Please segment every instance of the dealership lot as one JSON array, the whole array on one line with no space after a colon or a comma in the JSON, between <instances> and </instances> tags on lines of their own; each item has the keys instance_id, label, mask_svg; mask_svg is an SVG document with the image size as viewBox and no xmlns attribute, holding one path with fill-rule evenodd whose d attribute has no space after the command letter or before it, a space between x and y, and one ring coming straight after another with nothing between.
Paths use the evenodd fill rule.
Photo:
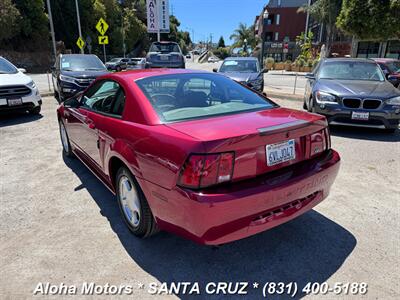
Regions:
<instances>
[{"instance_id":1,"label":"dealership lot","mask_svg":"<svg viewBox=\"0 0 400 300\"><path fill-rule=\"evenodd\" d=\"M342 156L341 170L328 198L313 210L293 221L261 234L214 249L198 245L167 233L161 233L147 240L138 240L129 233L122 221L113 195L78 160L63 158L55 112L58 103L51 96L43 99L42 116L0 116L0 176L1 188L0 233L2 240L0 247L2 266L0 281L0 298L30 298L38 282L74 284L80 285L84 282L94 282L101 285L108 283L118 285L143 283L146 287L133 289L133 297L154 299L146 290L150 282L199 282L201 287L212 281L236 282L240 281L264 283L268 281L298 282L299 287L309 282L368 282L368 298L394 299L399 297L400 239L399 205L400 151L400 130L393 134L370 129L332 128L332 145ZM283 106L301 109L302 101L275 100ZM248 292L253 298L262 296L262 290L249 288Z\"/></svg>"}]
</instances>

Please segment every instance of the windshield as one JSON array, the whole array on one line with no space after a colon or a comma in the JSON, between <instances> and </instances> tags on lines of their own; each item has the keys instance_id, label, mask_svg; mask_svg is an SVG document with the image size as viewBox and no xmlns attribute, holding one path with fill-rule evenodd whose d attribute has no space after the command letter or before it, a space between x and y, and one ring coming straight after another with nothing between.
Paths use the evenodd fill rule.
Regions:
<instances>
[{"instance_id":1,"label":"windshield","mask_svg":"<svg viewBox=\"0 0 400 300\"><path fill-rule=\"evenodd\" d=\"M18 72L14 65L13 65L5 59L0 57L0 74L14 74Z\"/></svg>"},{"instance_id":2,"label":"windshield","mask_svg":"<svg viewBox=\"0 0 400 300\"><path fill-rule=\"evenodd\" d=\"M93 55L76 55L72 56L63 56L61 60L61 69L67 71L79 71L94 70L92 71L100 70L104 70L106 69L104 65L98 57Z\"/></svg>"},{"instance_id":3,"label":"windshield","mask_svg":"<svg viewBox=\"0 0 400 300\"><path fill-rule=\"evenodd\" d=\"M384 77L380 68L377 64L373 63L364 62L344 61L334 61L330 62L327 62L322 65L318 77L321 79L327 79L350 80L357 80L380 81L385 81Z\"/></svg>"},{"instance_id":4,"label":"windshield","mask_svg":"<svg viewBox=\"0 0 400 300\"><path fill-rule=\"evenodd\" d=\"M163 52L167 53L172 52L180 52L180 49L178 45L174 43L153 43L150 48L149 52Z\"/></svg>"},{"instance_id":5,"label":"windshield","mask_svg":"<svg viewBox=\"0 0 400 300\"><path fill-rule=\"evenodd\" d=\"M220 72L239 72L254 73L259 72L259 66L257 61L253 60L226 60L222 65L220 69Z\"/></svg>"},{"instance_id":6,"label":"windshield","mask_svg":"<svg viewBox=\"0 0 400 300\"><path fill-rule=\"evenodd\" d=\"M400 61L392 61L394 62L390 62L386 63L387 67L389 68L390 72L395 73L400 73Z\"/></svg>"},{"instance_id":7,"label":"windshield","mask_svg":"<svg viewBox=\"0 0 400 300\"><path fill-rule=\"evenodd\" d=\"M120 58L113 58L115 59L111 59L110 62L118 62L122 59Z\"/></svg>"},{"instance_id":8,"label":"windshield","mask_svg":"<svg viewBox=\"0 0 400 300\"><path fill-rule=\"evenodd\" d=\"M251 90L223 76L215 74L173 74L146 78L135 81L147 97L162 121L167 122L172 122L200 118L206 118L221 115L228 115L242 112L268 109L275 106L274 104Z\"/></svg>"}]
</instances>

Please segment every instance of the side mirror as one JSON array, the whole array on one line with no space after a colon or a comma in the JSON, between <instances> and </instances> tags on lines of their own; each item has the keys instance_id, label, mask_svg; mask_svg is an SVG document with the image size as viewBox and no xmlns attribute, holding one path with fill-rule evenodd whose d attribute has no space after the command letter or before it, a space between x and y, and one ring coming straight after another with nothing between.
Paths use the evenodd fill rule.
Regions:
<instances>
[{"instance_id":1,"label":"side mirror","mask_svg":"<svg viewBox=\"0 0 400 300\"><path fill-rule=\"evenodd\" d=\"M312 73L306 73L305 78L309 79L313 79L311 80L315 79L315 75Z\"/></svg>"},{"instance_id":2,"label":"side mirror","mask_svg":"<svg viewBox=\"0 0 400 300\"><path fill-rule=\"evenodd\" d=\"M23 72L21 73L26 73L26 69L24 68L18 68L18 71Z\"/></svg>"},{"instance_id":3,"label":"side mirror","mask_svg":"<svg viewBox=\"0 0 400 300\"><path fill-rule=\"evenodd\" d=\"M268 69L264 68L260 71L263 73L268 73Z\"/></svg>"},{"instance_id":4,"label":"side mirror","mask_svg":"<svg viewBox=\"0 0 400 300\"><path fill-rule=\"evenodd\" d=\"M266 97L267 97L267 94L264 92L262 92L262 95Z\"/></svg>"},{"instance_id":5,"label":"side mirror","mask_svg":"<svg viewBox=\"0 0 400 300\"><path fill-rule=\"evenodd\" d=\"M80 106L80 102L76 99L78 98L73 97L73 98L68 99L64 101L64 106L67 107L74 108L78 108Z\"/></svg>"},{"instance_id":6,"label":"side mirror","mask_svg":"<svg viewBox=\"0 0 400 300\"><path fill-rule=\"evenodd\" d=\"M218 71L217 68L213 68L213 72L217 72Z\"/></svg>"}]
</instances>

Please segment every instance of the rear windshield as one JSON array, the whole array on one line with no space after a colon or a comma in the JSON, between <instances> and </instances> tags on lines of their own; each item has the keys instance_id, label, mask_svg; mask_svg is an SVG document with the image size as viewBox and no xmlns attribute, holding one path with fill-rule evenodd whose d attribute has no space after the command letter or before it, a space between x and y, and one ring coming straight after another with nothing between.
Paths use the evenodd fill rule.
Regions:
<instances>
[{"instance_id":1,"label":"rear windshield","mask_svg":"<svg viewBox=\"0 0 400 300\"><path fill-rule=\"evenodd\" d=\"M164 53L175 52L180 52L180 49L178 45L174 43L153 43L150 48L149 52L160 52Z\"/></svg>"},{"instance_id":2,"label":"rear windshield","mask_svg":"<svg viewBox=\"0 0 400 300\"><path fill-rule=\"evenodd\" d=\"M136 82L148 99L163 122L173 122L201 118L206 118L221 115L227 115L251 111L269 109L276 105L260 95L224 76L215 74L174 74L146 78L138 80Z\"/></svg>"}]
</instances>

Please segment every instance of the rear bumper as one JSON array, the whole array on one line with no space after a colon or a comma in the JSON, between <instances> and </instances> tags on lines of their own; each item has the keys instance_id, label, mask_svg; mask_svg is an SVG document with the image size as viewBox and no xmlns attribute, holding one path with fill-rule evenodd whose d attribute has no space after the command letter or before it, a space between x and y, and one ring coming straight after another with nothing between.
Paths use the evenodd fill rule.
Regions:
<instances>
[{"instance_id":1,"label":"rear bumper","mask_svg":"<svg viewBox=\"0 0 400 300\"><path fill-rule=\"evenodd\" d=\"M217 245L244 238L271 228L291 220L304 213L326 198L339 170L340 160L339 154L332 149L317 158L286 168L252 180L234 183L216 188L210 188L206 190L196 191L176 187L172 190L168 190L142 179L139 182L148 200L153 213L160 228L180 235L202 244Z\"/></svg>"},{"instance_id":2,"label":"rear bumper","mask_svg":"<svg viewBox=\"0 0 400 300\"><path fill-rule=\"evenodd\" d=\"M325 104L321 107L318 103L315 107L315 112L326 116L329 123L333 125L349 125L361 127L381 128L382 129L386 128L388 129L392 128L394 129L398 127L400 119L400 107L396 106L387 105L380 109L371 110L357 109L345 108L338 104ZM364 121L352 120L351 115L353 111L360 112L369 112L369 121Z\"/></svg>"}]
</instances>

